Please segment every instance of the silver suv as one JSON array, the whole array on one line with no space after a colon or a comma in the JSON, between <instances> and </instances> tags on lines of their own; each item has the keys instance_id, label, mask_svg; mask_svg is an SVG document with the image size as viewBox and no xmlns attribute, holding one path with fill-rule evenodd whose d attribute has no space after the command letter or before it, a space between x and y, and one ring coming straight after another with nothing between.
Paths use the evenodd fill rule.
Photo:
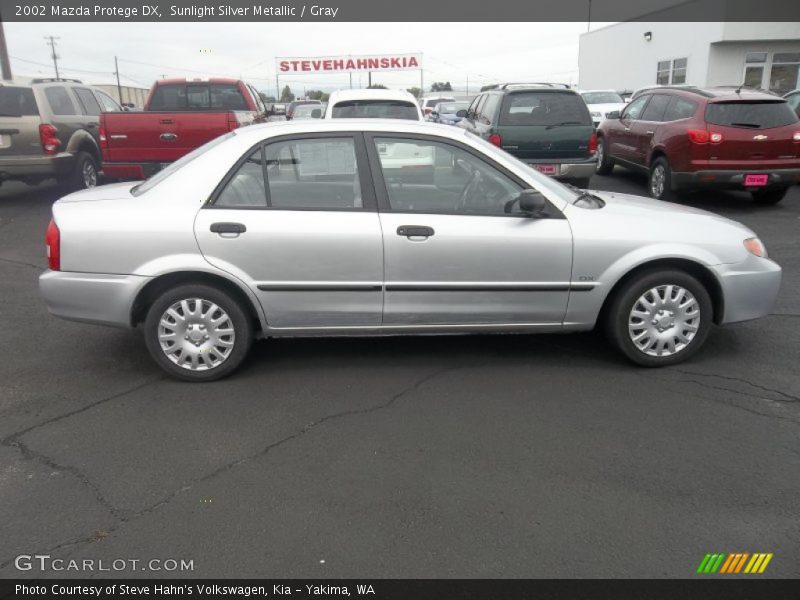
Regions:
<instances>
[{"instance_id":1,"label":"silver suv","mask_svg":"<svg viewBox=\"0 0 800 600\"><path fill-rule=\"evenodd\" d=\"M71 189L93 188L97 183L101 154L99 144L99 116L101 112L122 111L120 105L108 95L77 80L57 79L34 79L30 83L0 82L0 181L17 180L30 184L37 184L46 179L55 178L63 185Z\"/></svg>"}]
</instances>

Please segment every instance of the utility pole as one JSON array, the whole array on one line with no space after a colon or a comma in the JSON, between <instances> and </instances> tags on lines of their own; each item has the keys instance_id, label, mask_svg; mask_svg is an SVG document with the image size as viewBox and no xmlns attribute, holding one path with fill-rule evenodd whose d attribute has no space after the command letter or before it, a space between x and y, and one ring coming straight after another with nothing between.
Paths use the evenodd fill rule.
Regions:
<instances>
[{"instance_id":1,"label":"utility pole","mask_svg":"<svg viewBox=\"0 0 800 600\"><path fill-rule=\"evenodd\" d=\"M352 70L349 74L350 89L352 89L353 85L352 78Z\"/></svg>"},{"instance_id":2,"label":"utility pole","mask_svg":"<svg viewBox=\"0 0 800 600\"><path fill-rule=\"evenodd\" d=\"M118 60L116 55L115 58L115 72L117 84L119 101L120 105L123 102L122 95L118 65Z\"/></svg>"},{"instance_id":3,"label":"utility pole","mask_svg":"<svg viewBox=\"0 0 800 600\"><path fill-rule=\"evenodd\" d=\"M469 78L467 73L466 78L466 96L469 96Z\"/></svg>"},{"instance_id":4,"label":"utility pole","mask_svg":"<svg viewBox=\"0 0 800 600\"><path fill-rule=\"evenodd\" d=\"M44 36L46 37L43 39L50 40L46 43L51 47L51 56L53 60L55 69L56 79L60 79L57 61L59 57L56 52L56 44L55 40L60 39L59 37L55 36Z\"/></svg>"},{"instance_id":5,"label":"utility pole","mask_svg":"<svg viewBox=\"0 0 800 600\"><path fill-rule=\"evenodd\" d=\"M12 75L10 65L5 38L2 21L0 21L0 65L2 72L2 78L5 80L12 80Z\"/></svg>"},{"instance_id":6,"label":"utility pole","mask_svg":"<svg viewBox=\"0 0 800 600\"><path fill-rule=\"evenodd\" d=\"M276 82L276 102L281 102L281 96L279 84L279 76L277 72L275 78Z\"/></svg>"},{"instance_id":7,"label":"utility pole","mask_svg":"<svg viewBox=\"0 0 800 600\"><path fill-rule=\"evenodd\" d=\"M371 75L371 71L369 71L368 74L368 87L371 87L372 85Z\"/></svg>"}]
</instances>

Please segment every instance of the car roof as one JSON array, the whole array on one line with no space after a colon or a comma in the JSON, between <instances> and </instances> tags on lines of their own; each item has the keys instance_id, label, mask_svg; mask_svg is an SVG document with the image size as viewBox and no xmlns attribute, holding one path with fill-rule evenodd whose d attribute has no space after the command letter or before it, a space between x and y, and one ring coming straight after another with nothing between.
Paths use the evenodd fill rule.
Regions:
<instances>
[{"instance_id":1,"label":"car roof","mask_svg":"<svg viewBox=\"0 0 800 600\"><path fill-rule=\"evenodd\" d=\"M345 101L358 100L395 100L411 102L416 104L416 98L408 92L403 90L379 89L349 89L345 90L338 90L331 93L329 99L329 104Z\"/></svg>"},{"instance_id":2,"label":"car roof","mask_svg":"<svg viewBox=\"0 0 800 600\"><path fill-rule=\"evenodd\" d=\"M441 125L422 121L399 119L320 119L301 121L276 121L253 125L233 130L236 136L255 138L254 142L267 136L271 137L284 135L335 132L360 132L364 131L373 132L431 134L457 139L463 139L469 135L466 130L446 125Z\"/></svg>"},{"instance_id":3,"label":"car roof","mask_svg":"<svg viewBox=\"0 0 800 600\"><path fill-rule=\"evenodd\" d=\"M638 95L642 95L649 92L655 93L661 91L674 91L701 96L705 98L710 102L726 102L738 100L763 100L780 101L781 97L773 93L757 89L733 86L700 87L687 85L678 85L676 86L655 86L648 88L641 88Z\"/></svg>"}]
</instances>

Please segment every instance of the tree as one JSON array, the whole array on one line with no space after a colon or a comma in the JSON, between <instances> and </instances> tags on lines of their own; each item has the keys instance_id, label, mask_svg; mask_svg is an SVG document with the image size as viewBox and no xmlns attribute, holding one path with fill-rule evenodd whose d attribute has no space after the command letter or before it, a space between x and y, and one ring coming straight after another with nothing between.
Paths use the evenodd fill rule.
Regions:
<instances>
[{"instance_id":1,"label":"tree","mask_svg":"<svg viewBox=\"0 0 800 600\"><path fill-rule=\"evenodd\" d=\"M295 95L291 91L290 86L286 85L281 92L281 96L280 101L283 102L291 102L295 100Z\"/></svg>"},{"instance_id":2,"label":"tree","mask_svg":"<svg viewBox=\"0 0 800 600\"><path fill-rule=\"evenodd\" d=\"M412 87L407 89L407 91L413 95L414 97L418 98L422 95L422 90L418 87Z\"/></svg>"},{"instance_id":3,"label":"tree","mask_svg":"<svg viewBox=\"0 0 800 600\"><path fill-rule=\"evenodd\" d=\"M319 100L323 102L327 102L330 94L324 92L320 90L309 90L307 93L308 98L314 100Z\"/></svg>"},{"instance_id":4,"label":"tree","mask_svg":"<svg viewBox=\"0 0 800 600\"><path fill-rule=\"evenodd\" d=\"M482 86L480 89L480 93L481 92L498 88L497 87L497 84L491 84L489 85Z\"/></svg>"},{"instance_id":5,"label":"tree","mask_svg":"<svg viewBox=\"0 0 800 600\"><path fill-rule=\"evenodd\" d=\"M448 81L446 82L434 82L431 86L431 92L437 92L452 91L451 83Z\"/></svg>"},{"instance_id":6,"label":"tree","mask_svg":"<svg viewBox=\"0 0 800 600\"><path fill-rule=\"evenodd\" d=\"M374 84L367 86L367 89L388 89L385 85L379 84Z\"/></svg>"}]
</instances>

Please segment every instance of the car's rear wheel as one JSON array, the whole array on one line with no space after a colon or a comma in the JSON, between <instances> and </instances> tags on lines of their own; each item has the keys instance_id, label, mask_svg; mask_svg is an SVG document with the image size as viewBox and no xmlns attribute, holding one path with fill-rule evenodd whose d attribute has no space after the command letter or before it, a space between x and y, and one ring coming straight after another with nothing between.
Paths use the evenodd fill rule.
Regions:
<instances>
[{"instance_id":1,"label":"car's rear wheel","mask_svg":"<svg viewBox=\"0 0 800 600\"><path fill-rule=\"evenodd\" d=\"M648 190L650 197L660 200L667 201L672 201L676 199L676 194L672 191L671 184L672 173L668 160L663 156L657 158L652 164L649 171Z\"/></svg>"},{"instance_id":2,"label":"car's rear wheel","mask_svg":"<svg viewBox=\"0 0 800 600\"><path fill-rule=\"evenodd\" d=\"M88 152L80 151L75 156L75 163L72 170L61 182L64 185L71 191L86 189L94 187L98 185L99 175L99 168L97 162L93 156Z\"/></svg>"},{"instance_id":3,"label":"car's rear wheel","mask_svg":"<svg viewBox=\"0 0 800 600\"><path fill-rule=\"evenodd\" d=\"M144 334L147 347L151 355L162 369L174 377L188 381L211 381L227 376L237 368L247 355L253 339L253 325L244 308L231 296L219 289L207 285L189 284L168 290L155 300L148 311L144 325Z\"/></svg>"},{"instance_id":4,"label":"car's rear wheel","mask_svg":"<svg viewBox=\"0 0 800 600\"><path fill-rule=\"evenodd\" d=\"M785 197L788 191L789 187L782 187L778 188L773 188L755 191L751 192L754 201L760 204L769 205L777 204L779 202Z\"/></svg>"},{"instance_id":5,"label":"car's rear wheel","mask_svg":"<svg viewBox=\"0 0 800 600\"><path fill-rule=\"evenodd\" d=\"M710 297L704 286L694 277L682 271L674 270L657 270L646 272L630 280L616 293L606 314L605 328L610 341L632 361L642 366L655 367L671 365L684 361L700 349L710 331L713 310Z\"/></svg>"},{"instance_id":6,"label":"car's rear wheel","mask_svg":"<svg viewBox=\"0 0 800 600\"><path fill-rule=\"evenodd\" d=\"M598 136L596 156L597 158L596 173L600 175L608 175L613 171L614 163L608 153L605 142L604 137Z\"/></svg>"}]
</instances>

